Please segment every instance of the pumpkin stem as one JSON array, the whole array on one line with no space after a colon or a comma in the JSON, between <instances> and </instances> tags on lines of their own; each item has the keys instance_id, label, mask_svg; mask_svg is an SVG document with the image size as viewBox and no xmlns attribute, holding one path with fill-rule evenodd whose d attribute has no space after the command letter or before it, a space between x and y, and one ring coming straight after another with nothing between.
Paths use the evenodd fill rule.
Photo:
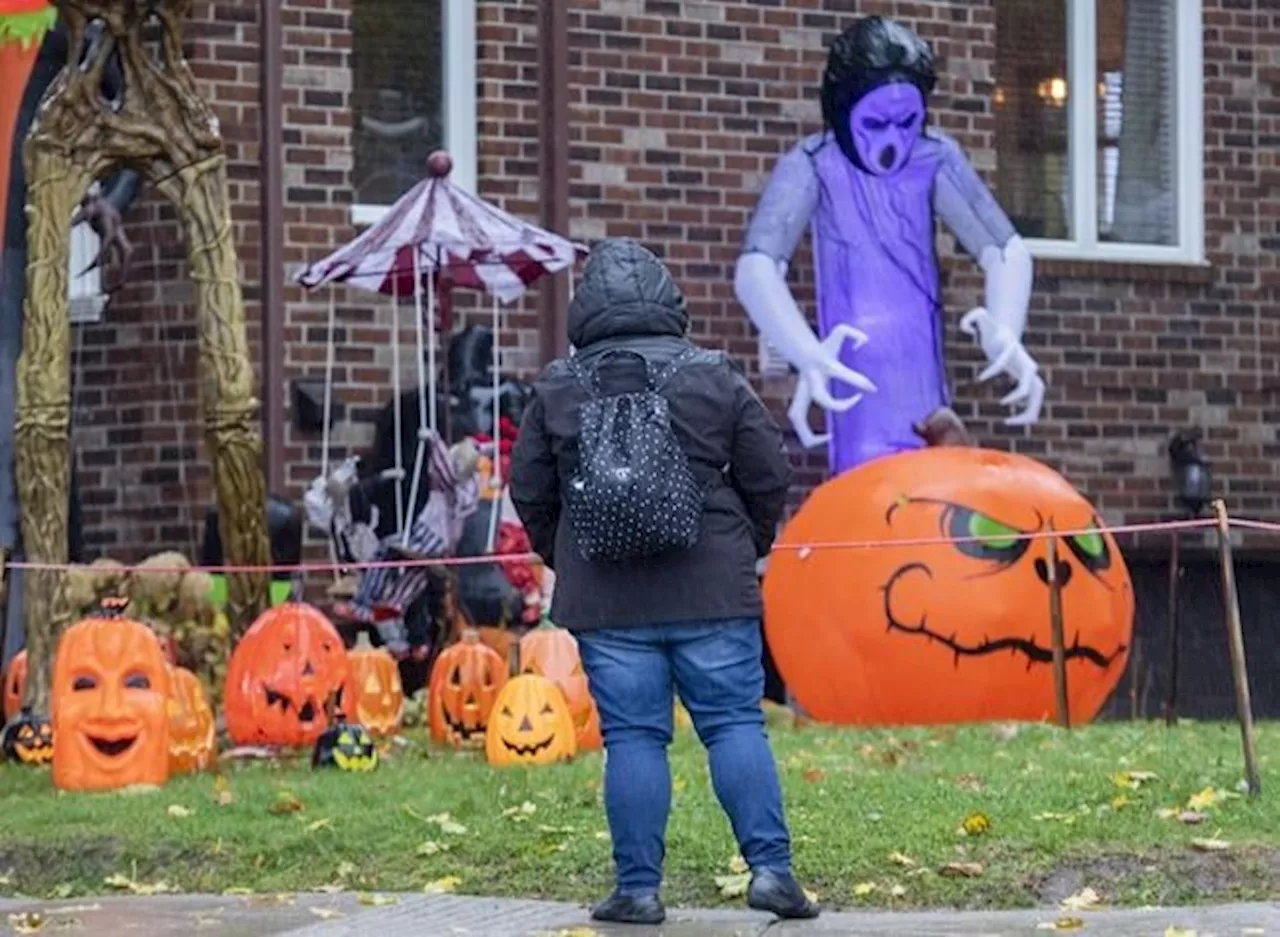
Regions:
<instances>
[{"instance_id":1,"label":"pumpkin stem","mask_svg":"<svg viewBox=\"0 0 1280 937\"><path fill-rule=\"evenodd\" d=\"M372 645L367 632L362 630L357 634L353 650L369 651L374 649Z\"/></svg>"},{"instance_id":2,"label":"pumpkin stem","mask_svg":"<svg viewBox=\"0 0 1280 937\"><path fill-rule=\"evenodd\" d=\"M461 643L470 644L480 643L480 634L477 628L471 625L467 625L462 630L459 639Z\"/></svg>"}]
</instances>

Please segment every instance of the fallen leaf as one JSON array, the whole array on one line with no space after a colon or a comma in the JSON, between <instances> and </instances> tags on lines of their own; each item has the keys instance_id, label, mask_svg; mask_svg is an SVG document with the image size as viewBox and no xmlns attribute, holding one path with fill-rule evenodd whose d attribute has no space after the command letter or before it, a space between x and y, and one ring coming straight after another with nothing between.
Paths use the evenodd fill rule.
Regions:
<instances>
[{"instance_id":1,"label":"fallen leaf","mask_svg":"<svg viewBox=\"0 0 1280 937\"><path fill-rule=\"evenodd\" d=\"M672 783L672 788L673 792L678 793L683 792L687 787L687 780L678 774L674 776Z\"/></svg>"},{"instance_id":2,"label":"fallen leaf","mask_svg":"<svg viewBox=\"0 0 1280 937\"><path fill-rule=\"evenodd\" d=\"M276 799L267 810L274 815L287 815L303 811L303 805L299 798L291 790L278 792Z\"/></svg>"},{"instance_id":3,"label":"fallen leaf","mask_svg":"<svg viewBox=\"0 0 1280 937\"><path fill-rule=\"evenodd\" d=\"M251 889L240 886L231 886L222 891L222 896L251 896L253 893Z\"/></svg>"},{"instance_id":4,"label":"fallen leaf","mask_svg":"<svg viewBox=\"0 0 1280 937\"><path fill-rule=\"evenodd\" d=\"M993 736L1000 741L1011 741L1019 734L1020 728L1017 724L1011 723L1006 723L994 726L991 731Z\"/></svg>"},{"instance_id":5,"label":"fallen leaf","mask_svg":"<svg viewBox=\"0 0 1280 937\"><path fill-rule=\"evenodd\" d=\"M821 769L815 768L809 768L804 771L802 775L803 780L810 783L819 783L825 780L826 775Z\"/></svg>"},{"instance_id":6,"label":"fallen leaf","mask_svg":"<svg viewBox=\"0 0 1280 937\"><path fill-rule=\"evenodd\" d=\"M316 832L322 829L332 829L332 818L323 818L311 822L306 825L307 832Z\"/></svg>"},{"instance_id":7,"label":"fallen leaf","mask_svg":"<svg viewBox=\"0 0 1280 937\"><path fill-rule=\"evenodd\" d=\"M902 884L896 884L891 887L889 894L893 897L898 898L905 896L908 890Z\"/></svg>"},{"instance_id":8,"label":"fallen leaf","mask_svg":"<svg viewBox=\"0 0 1280 937\"><path fill-rule=\"evenodd\" d=\"M966 773L960 775L955 778L955 783L958 787L975 792L981 792L983 788L982 780L978 775Z\"/></svg>"},{"instance_id":9,"label":"fallen leaf","mask_svg":"<svg viewBox=\"0 0 1280 937\"><path fill-rule=\"evenodd\" d=\"M45 917L38 912L24 912L8 914L8 923L16 934L30 934L39 932L45 924Z\"/></svg>"},{"instance_id":10,"label":"fallen leaf","mask_svg":"<svg viewBox=\"0 0 1280 937\"><path fill-rule=\"evenodd\" d=\"M182 805L174 804L167 808L167 815L176 819L181 819L191 817L195 811Z\"/></svg>"},{"instance_id":11,"label":"fallen leaf","mask_svg":"<svg viewBox=\"0 0 1280 937\"><path fill-rule=\"evenodd\" d=\"M1086 910L1098 907L1101 903L1101 897L1094 888L1086 887L1080 891L1063 899L1060 903L1061 909L1075 911Z\"/></svg>"},{"instance_id":12,"label":"fallen leaf","mask_svg":"<svg viewBox=\"0 0 1280 937\"><path fill-rule=\"evenodd\" d=\"M964 818L960 828L961 835L972 836L976 836L984 834L990 830L992 826L990 818L985 814L980 812L976 812Z\"/></svg>"},{"instance_id":13,"label":"fallen leaf","mask_svg":"<svg viewBox=\"0 0 1280 937\"><path fill-rule=\"evenodd\" d=\"M1177 814L1177 819L1184 824L1193 825L1201 823L1208 818L1207 814L1201 812L1191 811L1183 811Z\"/></svg>"},{"instance_id":14,"label":"fallen leaf","mask_svg":"<svg viewBox=\"0 0 1280 937\"><path fill-rule=\"evenodd\" d=\"M420 857L430 856L449 851L452 848L450 844L433 841L426 841L415 850L415 854Z\"/></svg>"},{"instance_id":15,"label":"fallen leaf","mask_svg":"<svg viewBox=\"0 0 1280 937\"><path fill-rule=\"evenodd\" d=\"M980 877L985 869L981 863L973 862L952 862L946 864L939 869L939 874L949 877Z\"/></svg>"},{"instance_id":16,"label":"fallen leaf","mask_svg":"<svg viewBox=\"0 0 1280 937\"><path fill-rule=\"evenodd\" d=\"M1155 812L1155 814L1158 818L1167 820L1177 817L1182 811L1178 808L1158 808Z\"/></svg>"},{"instance_id":17,"label":"fallen leaf","mask_svg":"<svg viewBox=\"0 0 1280 937\"><path fill-rule=\"evenodd\" d=\"M1164 937L1197 937L1197 931L1193 929L1186 929L1173 926L1168 926L1164 933Z\"/></svg>"},{"instance_id":18,"label":"fallen leaf","mask_svg":"<svg viewBox=\"0 0 1280 937\"><path fill-rule=\"evenodd\" d=\"M1187 809L1191 811L1203 811L1210 807L1215 806L1221 799L1220 793L1210 786L1206 788L1190 797L1187 803Z\"/></svg>"},{"instance_id":19,"label":"fallen leaf","mask_svg":"<svg viewBox=\"0 0 1280 937\"><path fill-rule=\"evenodd\" d=\"M537 808L536 804L526 801L517 806L508 807L502 811L502 816L517 822L524 822L536 812Z\"/></svg>"},{"instance_id":20,"label":"fallen leaf","mask_svg":"<svg viewBox=\"0 0 1280 937\"><path fill-rule=\"evenodd\" d=\"M1062 822L1068 824L1074 823L1077 817L1073 814L1046 812L1033 815L1032 820L1038 822Z\"/></svg>"},{"instance_id":21,"label":"fallen leaf","mask_svg":"<svg viewBox=\"0 0 1280 937\"><path fill-rule=\"evenodd\" d=\"M1120 794L1112 798L1110 805L1111 809L1115 811L1119 811L1127 807L1130 802L1128 795Z\"/></svg>"},{"instance_id":22,"label":"fallen leaf","mask_svg":"<svg viewBox=\"0 0 1280 937\"><path fill-rule=\"evenodd\" d=\"M853 890L854 897L865 897L877 890L877 885L873 882L862 882L854 885Z\"/></svg>"},{"instance_id":23,"label":"fallen leaf","mask_svg":"<svg viewBox=\"0 0 1280 937\"><path fill-rule=\"evenodd\" d=\"M215 804L219 806L230 806L234 801L234 795L229 788L229 783L225 775L217 775L214 779L213 787Z\"/></svg>"},{"instance_id":24,"label":"fallen leaf","mask_svg":"<svg viewBox=\"0 0 1280 937\"><path fill-rule=\"evenodd\" d=\"M749 867L744 858L739 854L734 854L730 859L727 866L730 873L737 875L745 873L749 871Z\"/></svg>"},{"instance_id":25,"label":"fallen leaf","mask_svg":"<svg viewBox=\"0 0 1280 937\"><path fill-rule=\"evenodd\" d=\"M170 893L177 890L165 882L143 883L135 881L121 874L115 874L104 879L104 884L108 887L132 892L134 894L143 896Z\"/></svg>"},{"instance_id":26,"label":"fallen leaf","mask_svg":"<svg viewBox=\"0 0 1280 937\"><path fill-rule=\"evenodd\" d=\"M714 880L722 897L728 898L739 897L745 895L750 883L750 872L723 876L716 876Z\"/></svg>"},{"instance_id":27,"label":"fallen leaf","mask_svg":"<svg viewBox=\"0 0 1280 937\"><path fill-rule=\"evenodd\" d=\"M1084 928L1084 922L1081 918L1075 917L1063 917L1051 922L1041 923L1037 925L1037 930L1065 931L1074 931Z\"/></svg>"},{"instance_id":28,"label":"fallen leaf","mask_svg":"<svg viewBox=\"0 0 1280 937\"><path fill-rule=\"evenodd\" d=\"M455 892L457 888L461 883L461 878L457 876L446 876L429 883L423 887L423 893L434 894L442 894Z\"/></svg>"},{"instance_id":29,"label":"fallen leaf","mask_svg":"<svg viewBox=\"0 0 1280 937\"><path fill-rule=\"evenodd\" d=\"M399 903L398 896L381 893L374 893L362 892L357 895L357 902L362 906L377 907L395 905Z\"/></svg>"},{"instance_id":30,"label":"fallen leaf","mask_svg":"<svg viewBox=\"0 0 1280 937\"><path fill-rule=\"evenodd\" d=\"M901 852L892 852L888 858L891 863L903 867L910 868L917 865L916 861Z\"/></svg>"},{"instance_id":31,"label":"fallen leaf","mask_svg":"<svg viewBox=\"0 0 1280 937\"><path fill-rule=\"evenodd\" d=\"M50 894L50 898L57 899L64 899L70 896L74 890L74 886L70 883L60 883L51 890Z\"/></svg>"},{"instance_id":32,"label":"fallen leaf","mask_svg":"<svg viewBox=\"0 0 1280 937\"><path fill-rule=\"evenodd\" d=\"M1159 778L1154 772L1134 770L1127 770L1113 774L1113 782L1116 786L1128 789L1139 789L1143 784Z\"/></svg>"},{"instance_id":33,"label":"fallen leaf","mask_svg":"<svg viewBox=\"0 0 1280 937\"><path fill-rule=\"evenodd\" d=\"M449 813L445 812L428 817L427 822L437 825L443 833L450 835L465 835L467 832L467 828L453 819Z\"/></svg>"},{"instance_id":34,"label":"fallen leaf","mask_svg":"<svg viewBox=\"0 0 1280 937\"><path fill-rule=\"evenodd\" d=\"M599 932L589 927L583 926L565 929L561 929L553 932L544 932L538 937L602 937Z\"/></svg>"},{"instance_id":35,"label":"fallen leaf","mask_svg":"<svg viewBox=\"0 0 1280 937\"><path fill-rule=\"evenodd\" d=\"M336 871L338 879L345 879L354 875L357 870L355 865L349 861L342 861L339 865Z\"/></svg>"},{"instance_id":36,"label":"fallen leaf","mask_svg":"<svg viewBox=\"0 0 1280 937\"><path fill-rule=\"evenodd\" d=\"M336 909L316 907L310 907L311 914L323 920L329 920L338 919L344 917L344 913Z\"/></svg>"},{"instance_id":37,"label":"fallen leaf","mask_svg":"<svg viewBox=\"0 0 1280 937\"><path fill-rule=\"evenodd\" d=\"M1229 850L1232 846L1229 842L1222 840L1210 838L1199 838L1191 840L1190 844L1193 849L1204 852L1220 852Z\"/></svg>"}]
</instances>

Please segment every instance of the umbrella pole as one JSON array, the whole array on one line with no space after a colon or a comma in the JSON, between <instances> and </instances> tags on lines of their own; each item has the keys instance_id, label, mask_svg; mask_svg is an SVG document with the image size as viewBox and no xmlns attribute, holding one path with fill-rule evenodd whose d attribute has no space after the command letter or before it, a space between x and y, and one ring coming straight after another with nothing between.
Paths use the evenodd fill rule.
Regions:
<instances>
[{"instance_id":1,"label":"umbrella pole","mask_svg":"<svg viewBox=\"0 0 1280 937\"><path fill-rule=\"evenodd\" d=\"M334 289L330 286L329 294L330 298L329 303L323 412L322 449L322 461L321 476L327 486L329 476L333 387L335 365L336 297ZM333 564L331 573L335 582L339 577L337 547L332 529L328 538L330 559ZM310 525L304 526L304 532L309 531ZM333 507L335 513L338 508L336 503Z\"/></svg>"},{"instance_id":2,"label":"umbrella pole","mask_svg":"<svg viewBox=\"0 0 1280 937\"><path fill-rule=\"evenodd\" d=\"M396 473L395 498L397 526L396 534L405 529L405 512L403 483L404 473L402 450L402 414L399 335L400 314L398 257L393 270L393 300L392 331L393 359L393 412L394 434L394 462Z\"/></svg>"},{"instance_id":3,"label":"umbrella pole","mask_svg":"<svg viewBox=\"0 0 1280 937\"><path fill-rule=\"evenodd\" d=\"M500 457L501 427L499 400L499 374L500 352L499 338L500 318L500 308L498 299L494 295L492 309L492 337L491 354L492 410L493 422L492 427L493 451L489 483L490 489L496 489L496 496L490 513L487 540L486 553L494 553L499 515L501 511L505 481L502 474Z\"/></svg>"},{"instance_id":4,"label":"umbrella pole","mask_svg":"<svg viewBox=\"0 0 1280 937\"><path fill-rule=\"evenodd\" d=\"M422 276L420 251L415 247L413 256L414 280L416 359L417 363L419 420L413 474L410 490L409 509L414 518L403 526L401 544L407 547L412 527L417 515L417 503L426 445L431 432L428 427L426 374L423 356L423 327Z\"/></svg>"}]
</instances>

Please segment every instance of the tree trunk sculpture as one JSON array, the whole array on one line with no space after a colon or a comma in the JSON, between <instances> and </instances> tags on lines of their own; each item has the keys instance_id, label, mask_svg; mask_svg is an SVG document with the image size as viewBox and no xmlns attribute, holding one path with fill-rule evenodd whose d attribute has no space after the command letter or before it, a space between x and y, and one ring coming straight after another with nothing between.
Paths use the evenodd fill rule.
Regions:
<instances>
[{"instance_id":1,"label":"tree trunk sculpture","mask_svg":"<svg viewBox=\"0 0 1280 937\"><path fill-rule=\"evenodd\" d=\"M28 185L29 257L22 352L17 372L16 470L28 560L57 565L66 561L70 410L69 239L72 216L91 183L123 168L135 168L176 206L186 239L197 304L201 398L219 508L220 532L228 564L262 566L270 564L257 411L227 195L226 158L215 115L200 96L182 51L181 25L192 0L60 0L59 9L69 33L69 60L43 101L24 148ZM48 682L53 651L67 613L62 573L35 570L30 577L27 615L29 674L25 703L38 712L48 712ZM257 572L230 576L228 613L238 633L267 605L268 575ZM103 80L110 62L124 75L121 89Z\"/></svg>"}]
</instances>

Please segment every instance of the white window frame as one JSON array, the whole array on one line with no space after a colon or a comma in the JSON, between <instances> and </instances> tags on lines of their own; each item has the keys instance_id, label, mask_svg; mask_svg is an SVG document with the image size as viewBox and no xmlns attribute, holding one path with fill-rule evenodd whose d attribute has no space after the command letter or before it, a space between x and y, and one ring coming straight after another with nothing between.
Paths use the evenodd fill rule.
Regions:
<instances>
[{"instance_id":1,"label":"white window frame","mask_svg":"<svg viewBox=\"0 0 1280 937\"><path fill-rule=\"evenodd\" d=\"M1096 99L1097 51L1097 0L1068 0L1068 99L1071 229L1076 236L1071 239L1026 239L1030 251L1036 258L1154 264L1205 265L1203 146L1203 0L1168 0L1176 5L1174 65L1175 75L1175 154L1176 164L1177 244L1170 246L1098 242L1097 127Z\"/></svg>"},{"instance_id":2,"label":"white window frame","mask_svg":"<svg viewBox=\"0 0 1280 937\"><path fill-rule=\"evenodd\" d=\"M443 0L443 60L442 83L444 143L453 160L452 180L464 189L475 192L477 168L477 49L476 0ZM366 227L383 219L391 205L353 204L352 209L352 224Z\"/></svg>"},{"instance_id":3,"label":"white window frame","mask_svg":"<svg viewBox=\"0 0 1280 937\"><path fill-rule=\"evenodd\" d=\"M70 237L68 281L70 321L74 324L93 324L101 321L108 302L108 297L102 289L102 266L90 270L86 269L95 261L100 249L100 239L88 222L82 222L73 227ZM93 195L100 191L98 183L90 191Z\"/></svg>"}]
</instances>

